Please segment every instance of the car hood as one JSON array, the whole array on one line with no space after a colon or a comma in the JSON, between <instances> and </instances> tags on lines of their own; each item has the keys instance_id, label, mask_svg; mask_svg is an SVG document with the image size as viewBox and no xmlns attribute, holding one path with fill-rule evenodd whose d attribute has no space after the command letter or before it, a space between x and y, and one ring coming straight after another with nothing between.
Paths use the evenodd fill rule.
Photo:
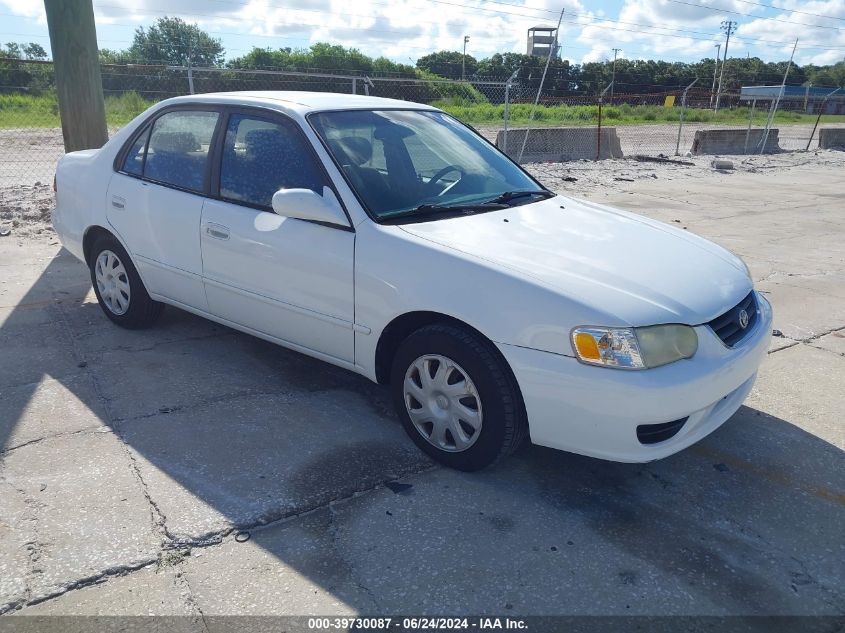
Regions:
<instances>
[{"instance_id":1,"label":"car hood","mask_svg":"<svg viewBox=\"0 0 845 633\"><path fill-rule=\"evenodd\" d=\"M401 229L415 236L484 260L517 273L605 314L619 322L602 325L624 324L638 326L662 323L681 323L696 325L709 321L736 304L753 287L741 260L720 246L680 229L641 216L581 200L559 196L547 200L497 211L433 221L401 225Z\"/></svg>"}]
</instances>

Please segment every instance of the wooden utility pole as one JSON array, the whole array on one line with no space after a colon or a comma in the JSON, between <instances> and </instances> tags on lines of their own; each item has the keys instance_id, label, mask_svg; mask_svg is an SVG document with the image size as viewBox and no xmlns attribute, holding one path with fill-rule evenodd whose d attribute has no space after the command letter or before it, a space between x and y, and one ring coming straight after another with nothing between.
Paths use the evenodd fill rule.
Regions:
<instances>
[{"instance_id":1,"label":"wooden utility pole","mask_svg":"<svg viewBox=\"0 0 845 633\"><path fill-rule=\"evenodd\" d=\"M105 111L92 0L44 0L52 52L57 93L65 148L66 152L101 147L108 139Z\"/></svg>"}]
</instances>

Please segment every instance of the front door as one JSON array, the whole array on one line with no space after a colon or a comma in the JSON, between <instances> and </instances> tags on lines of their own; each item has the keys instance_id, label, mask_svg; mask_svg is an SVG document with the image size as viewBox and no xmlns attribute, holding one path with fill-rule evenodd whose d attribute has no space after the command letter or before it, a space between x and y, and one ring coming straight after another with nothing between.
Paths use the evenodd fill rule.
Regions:
<instances>
[{"instance_id":1,"label":"front door","mask_svg":"<svg viewBox=\"0 0 845 633\"><path fill-rule=\"evenodd\" d=\"M272 193L283 188L307 188L321 193L329 183L308 141L295 123L282 117L266 117L256 114L234 113L229 116L224 138L219 174L219 199L206 199L202 210L201 243L204 281L210 313L298 347L348 362L354 361L354 310L353 275L355 234L350 230L279 216L271 210Z\"/></svg>"},{"instance_id":2,"label":"front door","mask_svg":"<svg viewBox=\"0 0 845 633\"><path fill-rule=\"evenodd\" d=\"M205 311L207 306L202 280L202 258L199 234L211 143L220 113L179 109L161 115L137 139L127 155L121 170L112 177L106 199L107 215L110 224L123 239L150 293Z\"/></svg>"}]
</instances>

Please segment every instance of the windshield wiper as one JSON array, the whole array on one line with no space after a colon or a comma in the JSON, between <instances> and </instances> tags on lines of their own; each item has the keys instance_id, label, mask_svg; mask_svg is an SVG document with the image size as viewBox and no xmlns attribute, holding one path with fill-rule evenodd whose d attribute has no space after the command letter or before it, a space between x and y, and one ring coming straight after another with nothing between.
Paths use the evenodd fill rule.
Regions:
<instances>
[{"instance_id":1,"label":"windshield wiper","mask_svg":"<svg viewBox=\"0 0 845 633\"><path fill-rule=\"evenodd\" d=\"M399 212L382 218L383 222L389 223L393 221L400 221L415 218L428 218L445 214L456 214L465 215L508 208L509 205L496 201L487 201L480 203L430 204L423 204L411 209Z\"/></svg>"},{"instance_id":2,"label":"windshield wiper","mask_svg":"<svg viewBox=\"0 0 845 633\"><path fill-rule=\"evenodd\" d=\"M558 195L550 191L544 190L518 190L514 191L507 191L487 201L487 203L500 204L505 204L517 198L529 196L539 196L545 199L551 198Z\"/></svg>"}]
</instances>

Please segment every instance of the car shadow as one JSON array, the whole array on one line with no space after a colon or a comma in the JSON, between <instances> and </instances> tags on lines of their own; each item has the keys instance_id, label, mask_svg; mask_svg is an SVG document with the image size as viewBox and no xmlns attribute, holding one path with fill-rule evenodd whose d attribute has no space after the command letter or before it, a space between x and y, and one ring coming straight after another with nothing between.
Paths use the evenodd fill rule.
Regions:
<instances>
[{"instance_id":1,"label":"car shadow","mask_svg":"<svg viewBox=\"0 0 845 633\"><path fill-rule=\"evenodd\" d=\"M41 439L38 429L20 429L32 419L32 402L48 380L59 383L94 416L129 448L147 494L161 518L164 547L175 549L208 546L237 531L253 530L253 545L360 612L497 613L625 612L624 604L673 613L834 612L843 608L840 528L845 518L845 461L842 450L792 423L745 406L717 432L683 453L652 464L615 464L527 445L499 467L470 475L432 467L405 436L393 412L386 390L356 375L168 307L156 329L128 332L111 324L92 300L85 268L61 250L6 315L0 333L1 374L0 458ZM449 552L468 551L477 570L453 569L454 562L408 543L429 542L445 529ZM417 590L438 582L446 597L433 605ZM62 433L63 408L53 406L51 433ZM606 590L604 601L589 597ZM277 523L295 515L301 520Z\"/></svg>"}]
</instances>

